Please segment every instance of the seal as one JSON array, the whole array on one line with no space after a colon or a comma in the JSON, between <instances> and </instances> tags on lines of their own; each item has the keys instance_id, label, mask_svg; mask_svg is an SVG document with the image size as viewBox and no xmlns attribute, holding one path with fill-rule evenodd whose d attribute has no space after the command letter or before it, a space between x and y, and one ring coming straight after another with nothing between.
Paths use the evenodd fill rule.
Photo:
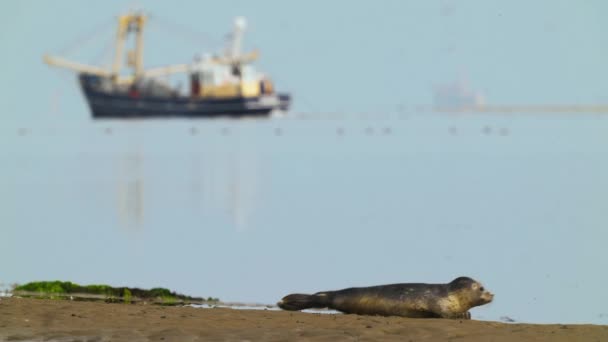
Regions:
<instances>
[{"instance_id":1,"label":"seal","mask_svg":"<svg viewBox=\"0 0 608 342\"><path fill-rule=\"evenodd\" d=\"M488 291L477 281L468 277L458 277L449 283L443 284L407 283L351 288L334 291L323 291L311 295L303 294L289 294L276 304L284 310L295 311L312 308L327 308L350 314L388 316L399 316L413 318L434 318L471 319L469 309L489 303L493 300L494 295Z\"/></svg>"}]
</instances>

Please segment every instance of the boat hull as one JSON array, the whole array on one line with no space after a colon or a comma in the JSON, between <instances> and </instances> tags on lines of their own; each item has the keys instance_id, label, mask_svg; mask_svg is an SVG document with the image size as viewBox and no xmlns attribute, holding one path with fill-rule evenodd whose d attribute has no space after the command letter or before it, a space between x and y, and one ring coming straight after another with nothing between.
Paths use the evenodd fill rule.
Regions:
<instances>
[{"instance_id":1,"label":"boat hull","mask_svg":"<svg viewBox=\"0 0 608 342\"><path fill-rule=\"evenodd\" d=\"M82 90L87 100L94 119L159 118L175 117L198 118L267 116L274 111L287 111L291 102L290 94L274 94L251 97L241 97L226 99L204 99L182 96L155 96L151 95L135 96L127 92L113 92L103 91L99 86L101 78L94 75L80 74L79 79Z\"/></svg>"}]
</instances>

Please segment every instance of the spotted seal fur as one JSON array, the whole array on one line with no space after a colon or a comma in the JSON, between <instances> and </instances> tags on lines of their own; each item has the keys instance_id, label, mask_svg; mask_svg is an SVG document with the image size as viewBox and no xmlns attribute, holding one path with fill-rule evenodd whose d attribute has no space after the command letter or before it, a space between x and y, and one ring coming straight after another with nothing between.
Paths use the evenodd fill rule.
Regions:
<instances>
[{"instance_id":1,"label":"spotted seal fur","mask_svg":"<svg viewBox=\"0 0 608 342\"><path fill-rule=\"evenodd\" d=\"M335 291L323 291L311 295L303 294L289 294L276 304L282 309L294 311L312 308L327 308L350 314L389 316L398 316L414 318L437 318L470 319L469 309L489 303L493 300L494 295L485 289L481 283L469 277L458 277L449 283L443 284L406 283L344 289Z\"/></svg>"}]
</instances>

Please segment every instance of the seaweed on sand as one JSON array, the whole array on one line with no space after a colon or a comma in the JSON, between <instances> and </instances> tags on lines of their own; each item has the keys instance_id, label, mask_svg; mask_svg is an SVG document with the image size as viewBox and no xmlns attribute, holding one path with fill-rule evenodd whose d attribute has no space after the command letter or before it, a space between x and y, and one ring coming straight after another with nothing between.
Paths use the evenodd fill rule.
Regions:
<instances>
[{"instance_id":1,"label":"seaweed on sand","mask_svg":"<svg viewBox=\"0 0 608 342\"><path fill-rule=\"evenodd\" d=\"M103 300L107 302L122 302L126 303L147 302L164 305L177 305L208 302L218 302L220 299L209 297L206 301L204 298L188 296L171 291L165 288L160 288L144 289L128 287L114 287L107 285L98 284L90 285L81 285L67 281L36 281L15 287L13 290L14 295L43 298L58 299L95 300Z\"/></svg>"}]
</instances>

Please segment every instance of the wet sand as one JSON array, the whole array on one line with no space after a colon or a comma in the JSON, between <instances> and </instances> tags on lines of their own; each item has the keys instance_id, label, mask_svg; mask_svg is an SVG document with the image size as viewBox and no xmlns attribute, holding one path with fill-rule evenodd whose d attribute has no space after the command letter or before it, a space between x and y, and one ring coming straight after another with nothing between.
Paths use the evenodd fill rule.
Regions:
<instances>
[{"instance_id":1,"label":"wet sand","mask_svg":"<svg viewBox=\"0 0 608 342\"><path fill-rule=\"evenodd\" d=\"M511 324L492 322L428 319L409 319L394 317L314 314L295 312L255 310L238 310L222 308L206 309L187 307L166 307L138 304L109 304L97 302L79 302L63 300L48 300L17 298L0 298L0 341L210 341L371 341L449 341L453 340L470 341L608 341L608 326L588 325L549 325Z\"/></svg>"}]
</instances>

